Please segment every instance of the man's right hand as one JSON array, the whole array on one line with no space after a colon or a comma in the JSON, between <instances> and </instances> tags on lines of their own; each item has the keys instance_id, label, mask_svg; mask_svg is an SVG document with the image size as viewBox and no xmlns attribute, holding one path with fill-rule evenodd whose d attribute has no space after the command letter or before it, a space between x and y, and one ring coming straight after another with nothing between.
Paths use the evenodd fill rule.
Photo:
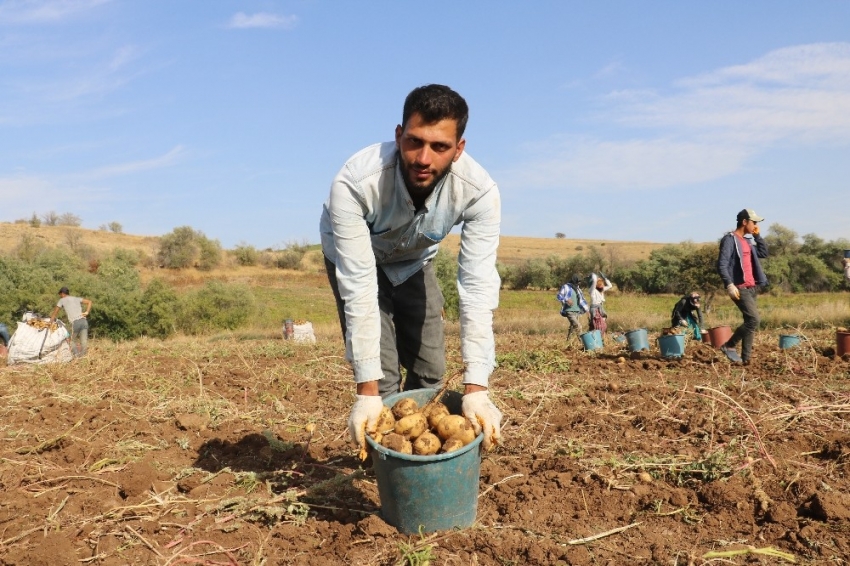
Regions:
<instances>
[{"instance_id":1,"label":"man's right hand","mask_svg":"<svg viewBox=\"0 0 850 566\"><path fill-rule=\"evenodd\" d=\"M365 459L366 449L366 442L365 435L376 431L377 422L383 407L382 398L378 395L356 395L356 401L352 407L348 422L348 426L351 439L360 449L361 459Z\"/></svg>"},{"instance_id":2,"label":"man's right hand","mask_svg":"<svg viewBox=\"0 0 850 566\"><path fill-rule=\"evenodd\" d=\"M727 287L727 292L731 299L736 300L736 301L740 299L740 290L735 285L730 283Z\"/></svg>"},{"instance_id":3,"label":"man's right hand","mask_svg":"<svg viewBox=\"0 0 850 566\"><path fill-rule=\"evenodd\" d=\"M565 302L565 303L567 307L571 307L573 305L573 301L571 299L567 299Z\"/></svg>"}]
</instances>

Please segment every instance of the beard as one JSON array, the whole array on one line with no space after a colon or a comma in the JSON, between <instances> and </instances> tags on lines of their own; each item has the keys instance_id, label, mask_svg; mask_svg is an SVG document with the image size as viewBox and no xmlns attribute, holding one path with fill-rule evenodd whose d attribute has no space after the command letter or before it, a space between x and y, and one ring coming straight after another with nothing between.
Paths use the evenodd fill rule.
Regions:
<instances>
[{"instance_id":1,"label":"beard","mask_svg":"<svg viewBox=\"0 0 850 566\"><path fill-rule=\"evenodd\" d=\"M442 170L433 170L433 176L430 182L425 183L415 180L415 173L416 169L414 164L409 164L404 161L403 156L399 155L399 160L403 179L406 187L411 197L427 197L444 178L448 173L451 167L451 163Z\"/></svg>"}]
</instances>

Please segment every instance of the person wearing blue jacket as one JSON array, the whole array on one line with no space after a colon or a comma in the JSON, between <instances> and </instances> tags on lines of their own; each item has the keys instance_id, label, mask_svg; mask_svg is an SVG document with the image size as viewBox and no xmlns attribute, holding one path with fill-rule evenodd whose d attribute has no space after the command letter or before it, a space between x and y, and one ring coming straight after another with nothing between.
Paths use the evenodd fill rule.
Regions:
<instances>
[{"instance_id":1,"label":"person wearing blue jacket","mask_svg":"<svg viewBox=\"0 0 850 566\"><path fill-rule=\"evenodd\" d=\"M737 226L735 230L726 234L721 238L717 266L717 270L730 297L743 314L743 324L737 328L730 339L719 348L733 362L749 365L751 357L753 340L760 321L756 300L758 287L768 286L768 281L760 263L760 258L768 258L768 246L760 234L758 223L764 220L751 209L743 209L737 215ZM740 356L736 348L739 341L742 346Z\"/></svg>"}]
</instances>

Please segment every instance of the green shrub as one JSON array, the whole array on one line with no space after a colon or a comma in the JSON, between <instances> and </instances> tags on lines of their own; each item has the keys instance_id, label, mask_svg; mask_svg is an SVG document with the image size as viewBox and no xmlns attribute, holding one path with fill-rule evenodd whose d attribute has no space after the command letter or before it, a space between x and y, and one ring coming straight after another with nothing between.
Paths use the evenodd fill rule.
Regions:
<instances>
[{"instance_id":1,"label":"green shrub","mask_svg":"<svg viewBox=\"0 0 850 566\"><path fill-rule=\"evenodd\" d=\"M445 317L449 320L456 321L459 317L459 295L457 287L457 279L458 269L457 258L443 248L439 248L438 252L433 261L436 276L438 280L444 300L444 309Z\"/></svg>"},{"instance_id":2,"label":"green shrub","mask_svg":"<svg viewBox=\"0 0 850 566\"><path fill-rule=\"evenodd\" d=\"M255 300L250 288L242 284L228 284L216 281L209 281L201 288L184 296L181 301L179 318L177 322L178 329L188 334L198 334L214 330L233 330L246 322L255 313Z\"/></svg>"},{"instance_id":3,"label":"green shrub","mask_svg":"<svg viewBox=\"0 0 850 566\"><path fill-rule=\"evenodd\" d=\"M277 252L274 261L274 266L281 269L289 269L296 270L300 268L300 264L302 259L308 250L308 246L294 243L288 245L284 249Z\"/></svg>"},{"instance_id":4,"label":"green shrub","mask_svg":"<svg viewBox=\"0 0 850 566\"><path fill-rule=\"evenodd\" d=\"M165 338L176 332L178 316L179 300L173 289L169 287L167 283L159 279L153 279L141 296L139 316L142 335L158 338Z\"/></svg>"},{"instance_id":5,"label":"green shrub","mask_svg":"<svg viewBox=\"0 0 850 566\"><path fill-rule=\"evenodd\" d=\"M242 266L253 266L257 264L259 259L259 253L255 247L241 242L232 252L238 264Z\"/></svg>"},{"instance_id":6,"label":"green shrub","mask_svg":"<svg viewBox=\"0 0 850 566\"><path fill-rule=\"evenodd\" d=\"M160 266L171 269L177 269L193 267L204 270L209 270L219 265L221 260L221 246L217 240L210 240L201 232L195 230L188 226L175 228L171 233L161 236L157 259Z\"/></svg>"}]
</instances>

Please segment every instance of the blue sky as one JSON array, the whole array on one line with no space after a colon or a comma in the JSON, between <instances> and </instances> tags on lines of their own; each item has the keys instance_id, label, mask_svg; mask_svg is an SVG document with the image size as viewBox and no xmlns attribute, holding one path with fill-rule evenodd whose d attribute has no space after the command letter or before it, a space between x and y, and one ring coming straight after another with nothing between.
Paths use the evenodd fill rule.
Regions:
<instances>
[{"instance_id":1,"label":"blue sky","mask_svg":"<svg viewBox=\"0 0 850 566\"><path fill-rule=\"evenodd\" d=\"M850 1L728 1L580 2L434 1L426 3L376 1L0 0L0 222L53 212L77 214L88 228L118 221L127 233L156 236L188 224L229 248L243 242L261 248L318 241L318 219L332 179L347 157L368 144L392 139L405 95L418 84L449 84L466 98L471 108L466 150L488 169L502 190L504 235L654 241L712 241L734 226L735 214L744 206L801 234L814 233L829 240L850 235Z\"/></svg>"}]
</instances>

